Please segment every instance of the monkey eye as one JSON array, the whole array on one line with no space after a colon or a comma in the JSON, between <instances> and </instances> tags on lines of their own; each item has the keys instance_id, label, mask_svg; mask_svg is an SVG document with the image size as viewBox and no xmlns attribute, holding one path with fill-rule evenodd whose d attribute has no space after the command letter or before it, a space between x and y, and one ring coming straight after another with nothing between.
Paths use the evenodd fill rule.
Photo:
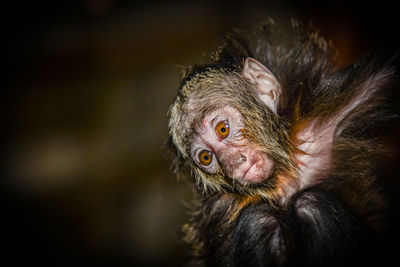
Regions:
<instances>
[{"instance_id":1,"label":"monkey eye","mask_svg":"<svg viewBox=\"0 0 400 267\"><path fill-rule=\"evenodd\" d=\"M208 150L203 150L198 154L198 158L201 164L205 166L207 166L211 164L213 156L212 152Z\"/></svg>"},{"instance_id":2,"label":"monkey eye","mask_svg":"<svg viewBox=\"0 0 400 267\"><path fill-rule=\"evenodd\" d=\"M230 130L228 121L221 121L216 125L215 130L218 136L224 139L225 138L229 135Z\"/></svg>"}]
</instances>

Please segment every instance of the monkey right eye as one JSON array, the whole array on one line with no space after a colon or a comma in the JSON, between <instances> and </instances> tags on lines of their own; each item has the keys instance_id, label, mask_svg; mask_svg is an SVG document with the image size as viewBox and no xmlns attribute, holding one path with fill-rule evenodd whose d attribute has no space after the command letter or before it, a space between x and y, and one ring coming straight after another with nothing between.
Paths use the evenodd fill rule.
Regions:
<instances>
[{"instance_id":1,"label":"monkey right eye","mask_svg":"<svg viewBox=\"0 0 400 267\"><path fill-rule=\"evenodd\" d=\"M213 156L212 152L208 150L202 150L198 155L198 157L199 161L202 165L207 166L211 164Z\"/></svg>"},{"instance_id":2,"label":"monkey right eye","mask_svg":"<svg viewBox=\"0 0 400 267\"><path fill-rule=\"evenodd\" d=\"M228 121L220 121L216 126L215 130L218 136L223 139L227 137L228 137L230 129Z\"/></svg>"}]
</instances>

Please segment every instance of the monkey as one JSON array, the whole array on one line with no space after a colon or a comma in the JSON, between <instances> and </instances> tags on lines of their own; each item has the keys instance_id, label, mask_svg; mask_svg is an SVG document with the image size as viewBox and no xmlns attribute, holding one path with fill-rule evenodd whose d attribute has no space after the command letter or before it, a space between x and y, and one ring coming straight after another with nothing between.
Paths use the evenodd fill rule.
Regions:
<instances>
[{"instance_id":1,"label":"monkey","mask_svg":"<svg viewBox=\"0 0 400 267\"><path fill-rule=\"evenodd\" d=\"M340 68L334 63L338 53L331 42L327 41L314 29L293 19L290 41L280 43L278 27L271 19L249 32L234 30L226 36L224 44L212 52L208 61L188 67L185 71L176 97L168 112L170 144L174 153L173 170L178 173L188 169L195 185L195 198L189 220L183 227L183 239L191 248L192 259L188 265L201 266L336 266L367 265L387 259L385 248L394 249L395 241L380 249L379 233L384 233L390 223L390 201L385 197L383 165L389 150L381 133L397 127L399 121L396 90L399 90L399 51L394 49L371 52L350 66Z\"/></svg>"}]
</instances>

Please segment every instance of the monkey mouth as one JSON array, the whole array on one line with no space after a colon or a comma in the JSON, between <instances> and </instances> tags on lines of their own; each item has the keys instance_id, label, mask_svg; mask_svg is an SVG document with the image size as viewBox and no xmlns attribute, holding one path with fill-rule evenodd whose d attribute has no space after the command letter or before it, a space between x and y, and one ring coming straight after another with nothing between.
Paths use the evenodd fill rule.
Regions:
<instances>
[{"instance_id":1,"label":"monkey mouth","mask_svg":"<svg viewBox=\"0 0 400 267\"><path fill-rule=\"evenodd\" d=\"M269 157L264 154L260 153L257 153L257 154L253 159L250 164L250 165L247 169L243 174L242 179L245 181L252 183L258 183L262 182L268 178L271 174L273 166L273 162L272 161Z\"/></svg>"},{"instance_id":2,"label":"monkey mouth","mask_svg":"<svg viewBox=\"0 0 400 267\"><path fill-rule=\"evenodd\" d=\"M235 164L228 161L225 164L227 171L227 177L240 182L244 184L255 184L263 182L270 177L273 167L273 161L263 152L258 150L254 150L249 153L246 153L247 160L238 166L233 165Z\"/></svg>"},{"instance_id":3,"label":"monkey mouth","mask_svg":"<svg viewBox=\"0 0 400 267\"><path fill-rule=\"evenodd\" d=\"M243 175L243 178L247 180L248 180L247 177L248 174L253 172L256 167L256 162L251 165L250 166L245 172Z\"/></svg>"},{"instance_id":4,"label":"monkey mouth","mask_svg":"<svg viewBox=\"0 0 400 267\"><path fill-rule=\"evenodd\" d=\"M251 164L250 167L244 172L243 177L243 179L246 181L254 183L261 182L266 178L264 172L263 174L262 168L259 168L259 166L262 160L260 159Z\"/></svg>"}]
</instances>

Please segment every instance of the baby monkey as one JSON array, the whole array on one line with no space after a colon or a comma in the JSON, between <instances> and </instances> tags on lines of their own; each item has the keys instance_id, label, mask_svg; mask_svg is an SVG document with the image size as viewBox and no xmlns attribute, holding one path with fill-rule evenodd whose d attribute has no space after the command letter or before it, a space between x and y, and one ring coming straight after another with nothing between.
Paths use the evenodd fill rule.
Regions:
<instances>
[{"instance_id":1,"label":"baby monkey","mask_svg":"<svg viewBox=\"0 0 400 267\"><path fill-rule=\"evenodd\" d=\"M385 153L384 138L380 138L377 129L387 129L396 123L396 110L393 106L395 89L398 89L398 53L371 53L349 67L339 70L333 64L334 49L315 31L307 30L297 22L293 22L293 39L285 46L277 44L275 24L270 21L252 33L235 31L228 35L225 44L212 54L210 62L188 68L177 96L169 111L169 131L172 145L176 152L176 166L188 166L196 183L197 195L190 221L184 225L185 241L192 245L193 265L208 266L346 266L371 263L380 254L375 250L376 234L384 229L388 204L379 181L384 178L381 170Z\"/></svg>"}]
</instances>

